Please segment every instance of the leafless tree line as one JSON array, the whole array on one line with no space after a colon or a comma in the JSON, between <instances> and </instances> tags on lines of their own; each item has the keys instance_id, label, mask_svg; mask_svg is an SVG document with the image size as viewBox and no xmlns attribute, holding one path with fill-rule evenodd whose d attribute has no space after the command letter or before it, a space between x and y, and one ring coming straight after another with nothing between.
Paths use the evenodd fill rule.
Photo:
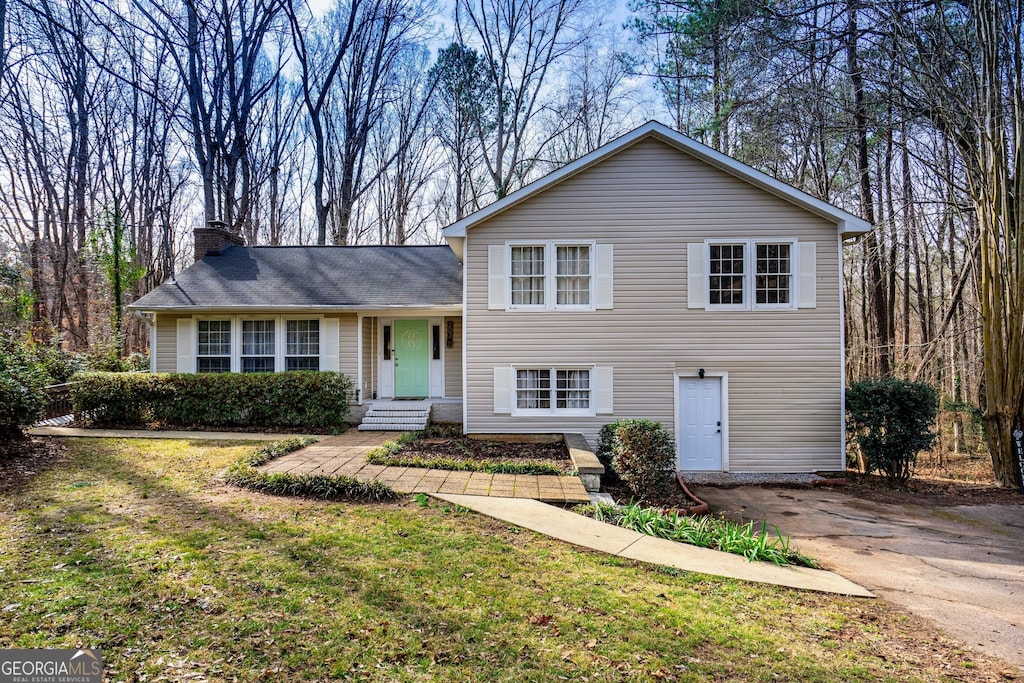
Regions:
<instances>
[{"instance_id":1,"label":"leafless tree line","mask_svg":"<svg viewBox=\"0 0 1024 683\"><path fill-rule=\"evenodd\" d=\"M110 306L109 284L95 265L113 224L125 227L128 260L140 269L127 297L140 295L184 263L191 226L210 220L223 221L252 244L356 244L437 240L437 230L654 116L691 136L873 222L879 228L846 249L845 294L849 376L901 376L933 382L949 402L982 406L993 452L1008 454L1010 429L1021 420L1024 342L1024 274L1020 241L1021 71L1021 0L946 2L835 0L637 0L621 25L621 7L593 0L456 0L451 17L418 0L338 0L325 12L316 14L301 0L0 0L0 191L4 242L29 276L37 320L50 322L77 349L103 339ZM1005 457L995 471L1004 484L1014 478Z\"/></svg>"}]
</instances>

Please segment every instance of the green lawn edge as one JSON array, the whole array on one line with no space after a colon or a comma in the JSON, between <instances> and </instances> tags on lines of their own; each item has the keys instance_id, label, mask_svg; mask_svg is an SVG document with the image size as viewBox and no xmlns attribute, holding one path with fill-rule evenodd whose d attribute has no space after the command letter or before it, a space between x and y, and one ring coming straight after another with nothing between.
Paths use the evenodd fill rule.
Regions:
<instances>
[{"instance_id":1,"label":"green lawn edge","mask_svg":"<svg viewBox=\"0 0 1024 683\"><path fill-rule=\"evenodd\" d=\"M282 440L264 445L241 457L226 469L223 477L226 482L235 486L269 494L312 498L326 500L388 501L397 499L401 496L390 487L380 482L364 482L347 475L329 475L308 473L298 474L283 472L262 472L258 468L289 453L305 448L319 439L309 437Z\"/></svg>"}]
</instances>

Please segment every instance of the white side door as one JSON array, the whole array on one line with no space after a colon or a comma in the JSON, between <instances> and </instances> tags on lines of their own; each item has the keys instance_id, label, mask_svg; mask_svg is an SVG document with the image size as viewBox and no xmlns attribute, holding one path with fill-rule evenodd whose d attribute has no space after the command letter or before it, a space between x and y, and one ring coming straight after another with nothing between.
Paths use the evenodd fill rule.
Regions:
<instances>
[{"instance_id":1,"label":"white side door","mask_svg":"<svg viewBox=\"0 0 1024 683\"><path fill-rule=\"evenodd\" d=\"M679 408L678 423L679 457L678 468L682 471L723 471L722 377L688 378L679 378Z\"/></svg>"}]
</instances>

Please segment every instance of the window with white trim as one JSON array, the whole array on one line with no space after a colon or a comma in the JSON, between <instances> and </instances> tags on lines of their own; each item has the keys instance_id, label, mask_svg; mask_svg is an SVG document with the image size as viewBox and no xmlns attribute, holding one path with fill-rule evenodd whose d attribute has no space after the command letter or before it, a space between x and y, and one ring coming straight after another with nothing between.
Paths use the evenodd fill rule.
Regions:
<instances>
[{"instance_id":1,"label":"window with white trim","mask_svg":"<svg viewBox=\"0 0 1024 683\"><path fill-rule=\"evenodd\" d=\"M197 327L197 343L196 370L201 373L231 372L231 322L228 318L224 320L199 320Z\"/></svg>"},{"instance_id":2,"label":"window with white trim","mask_svg":"<svg viewBox=\"0 0 1024 683\"><path fill-rule=\"evenodd\" d=\"M755 305L789 305L793 302L792 289L793 276L792 265L792 243L756 243L756 248Z\"/></svg>"},{"instance_id":3,"label":"window with white trim","mask_svg":"<svg viewBox=\"0 0 1024 683\"><path fill-rule=\"evenodd\" d=\"M707 241L706 246L706 273L704 277L706 296L706 306L710 309L736 309L740 310L777 309L790 309L798 307L795 288L797 277L796 265L797 240L731 240L726 241ZM807 265L813 269L813 262Z\"/></svg>"},{"instance_id":4,"label":"window with white trim","mask_svg":"<svg viewBox=\"0 0 1024 683\"><path fill-rule=\"evenodd\" d=\"M509 244L508 249L509 260L507 273L509 310L594 310L594 247L589 243L542 242L537 243Z\"/></svg>"},{"instance_id":5,"label":"window with white trim","mask_svg":"<svg viewBox=\"0 0 1024 683\"><path fill-rule=\"evenodd\" d=\"M545 271L546 261L544 245L514 245L510 249L511 267L510 272L511 300L513 306L544 306L546 285Z\"/></svg>"},{"instance_id":6,"label":"window with white trim","mask_svg":"<svg viewBox=\"0 0 1024 683\"><path fill-rule=\"evenodd\" d=\"M709 264L708 291L710 304L718 306L743 306L745 301L744 295L746 288L745 263L745 244L709 244Z\"/></svg>"},{"instance_id":7,"label":"window with white trim","mask_svg":"<svg viewBox=\"0 0 1024 683\"><path fill-rule=\"evenodd\" d=\"M556 259L555 281L556 285L556 306L591 306L591 249L589 245L558 245L555 247Z\"/></svg>"},{"instance_id":8,"label":"window with white trim","mask_svg":"<svg viewBox=\"0 0 1024 683\"><path fill-rule=\"evenodd\" d=\"M242 334L241 357L241 369L242 373L255 372L275 372L276 352L275 319L265 320L242 320L241 325Z\"/></svg>"},{"instance_id":9,"label":"window with white trim","mask_svg":"<svg viewBox=\"0 0 1024 683\"><path fill-rule=\"evenodd\" d=\"M538 412L556 414L560 413L593 414L592 403L591 368L515 368L514 403L514 412L520 414Z\"/></svg>"},{"instance_id":10,"label":"window with white trim","mask_svg":"<svg viewBox=\"0 0 1024 683\"><path fill-rule=\"evenodd\" d=\"M319 370L320 352L320 337L319 320L315 319L286 320L285 371L302 370Z\"/></svg>"}]
</instances>

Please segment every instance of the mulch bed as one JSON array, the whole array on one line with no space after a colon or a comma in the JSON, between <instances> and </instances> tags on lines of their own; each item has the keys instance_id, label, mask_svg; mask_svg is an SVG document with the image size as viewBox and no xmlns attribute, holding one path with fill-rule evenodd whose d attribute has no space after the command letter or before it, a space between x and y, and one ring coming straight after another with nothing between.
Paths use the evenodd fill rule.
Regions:
<instances>
[{"instance_id":1,"label":"mulch bed","mask_svg":"<svg viewBox=\"0 0 1024 683\"><path fill-rule=\"evenodd\" d=\"M52 467L65 458L65 447L61 439L46 437L22 437L18 438L0 440L0 493L16 490L38 474Z\"/></svg>"},{"instance_id":2,"label":"mulch bed","mask_svg":"<svg viewBox=\"0 0 1024 683\"><path fill-rule=\"evenodd\" d=\"M429 438L413 441L404 446L397 455L414 457L429 461L445 459L468 460L491 460L495 462L508 462L553 465L568 474L574 467L563 442L549 443L518 443L457 437L458 438Z\"/></svg>"},{"instance_id":3,"label":"mulch bed","mask_svg":"<svg viewBox=\"0 0 1024 683\"><path fill-rule=\"evenodd\" d=\"M673 474L666 476L665 483L660 492L648 492L643 499L636 500L634 495L625 484L606 475L602 479L601 491L610 494L617 504L627 504L633 502L646 507L653 507L668 511L673 510L689 513L697 508L698 504L686 496Z\"/></svg>"}]
</instances>

